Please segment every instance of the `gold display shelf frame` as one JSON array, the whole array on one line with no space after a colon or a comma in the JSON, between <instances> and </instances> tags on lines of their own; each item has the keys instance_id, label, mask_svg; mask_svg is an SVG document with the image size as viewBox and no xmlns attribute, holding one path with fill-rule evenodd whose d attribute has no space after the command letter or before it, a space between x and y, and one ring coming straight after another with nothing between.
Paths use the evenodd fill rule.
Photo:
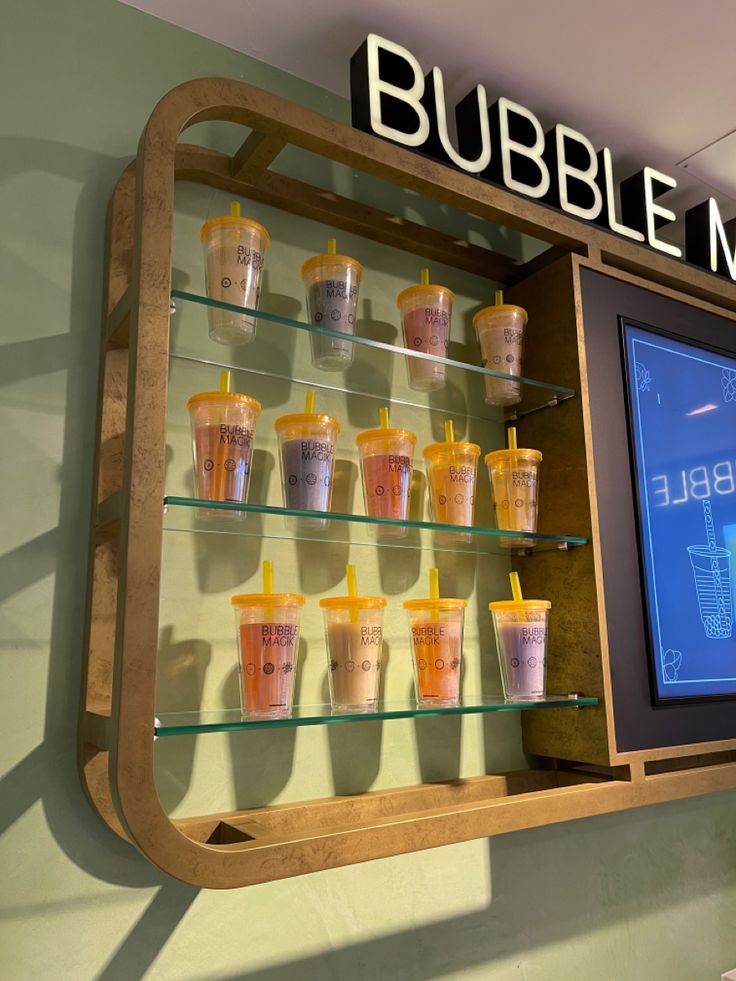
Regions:
<instances>
[{"instance_id":1,"label":"gold display shelf frame","mask_svg":"<svg viewBox=\"0 0 736 981\"><path fill-rule=\"evenodd\" d=\"M118 181L109 208L85 663L79 723L79 760L83 786L94 808L107 825L170 875L203 888L237 887L406 852L736 787L736 740L620 755L615 748L595 502L590 492L592 468L577 274L583 264L725 315L736 309L736 289L724 280L356 130L246 84L224 79L200 79L178 86L158 103L142 135L138 155ZM580 395L552 412L575 456L572 467L588 502L591 545L569 554L553 553L520 560L543 576L566 562L581 583L579 612L588 628L587 670L579 684L603 703L597 708L522 713L557 719L548 730L525 718L525 746L548 758L544 768L188 819L171 819L163 809L155 788L153 731L162 532L174 188L176 180L199 181L512 286L509 297L534 301L543 286L549 294L533 312L542 322L564 308ZM289 144L550 243L552 249L527 265L267 169ZM177 142L184 129L207 120L224 120L252 130L234 156ZM520 424L544 441L547 413L537 413ZM565 501L549 497L552 510L565 511Z\"/></svg>"}]
</instances>

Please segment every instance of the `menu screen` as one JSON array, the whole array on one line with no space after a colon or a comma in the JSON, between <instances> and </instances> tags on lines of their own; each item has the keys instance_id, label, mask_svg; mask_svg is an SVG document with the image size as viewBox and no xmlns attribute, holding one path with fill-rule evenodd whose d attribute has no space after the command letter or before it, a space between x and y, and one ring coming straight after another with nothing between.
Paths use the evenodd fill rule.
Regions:
<instances>
[{"instance_id":1,"label":"menu screen","mask_svg":"<svg viewBox=\"0 0 736 981\"><path fill-rule=\"evenodd\" d=\"M630 435L635 465L641 563L649 631L649 646L656 701L736 696L736 635L734 631L736 534L736 359L623 320Z\"/></svg>"}]
</instances>

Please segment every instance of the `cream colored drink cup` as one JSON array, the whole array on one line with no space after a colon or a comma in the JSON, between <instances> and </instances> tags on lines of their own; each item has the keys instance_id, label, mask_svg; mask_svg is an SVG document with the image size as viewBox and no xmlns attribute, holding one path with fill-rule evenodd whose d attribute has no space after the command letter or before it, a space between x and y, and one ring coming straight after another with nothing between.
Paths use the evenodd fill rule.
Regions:
<instances>
[{"instance_id":1,"label":"cream colored drink cup","mask_svg":"<svg viewBox=\"0 0 736 981\"><path fill-rule=\"evenodd\" d=\"M207 295L211 299L255 310L259 306L261 283L265 254L270 244L270 236L264 227L257 222L240 216L240 204L232 203L230 215L214 217L203 224L200 233L205 262ZM256 328L255 320L251 315L208 306L209 329L210 337L215 341L228 344L245 344L254 340Z\"/></svg>"}]
</instances>

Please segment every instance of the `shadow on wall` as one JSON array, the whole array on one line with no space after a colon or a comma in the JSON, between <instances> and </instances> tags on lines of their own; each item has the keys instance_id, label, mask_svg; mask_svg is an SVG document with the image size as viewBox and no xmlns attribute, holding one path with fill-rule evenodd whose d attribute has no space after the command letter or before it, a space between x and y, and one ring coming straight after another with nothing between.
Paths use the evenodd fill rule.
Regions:
<instances>
[{"instance_id":1,"label":"shadow on wall","mask_svg":"<svg viewBox=\"0 0 736 981\"><path fill-rule=\"evenodd\" d=\"M491 979L494 967L509 973L550 954L556 970L574 961L559 950L570 938L595 938L624 924L643 923L654 909L671 924L673 915L689 923L700 898L726 887L736 888L736 870L733 865L736 832L730 807L722 807L716 820L711 820L713 801L700 798L503 836L489 840L489 861L493 860L493 900L486 908L264 967L225 975L207 975L207 981L393 981L458 977L463 971L482 968ZM102 981L122 981L143 976L142 968L153 963L161 945L190 906L183 886L172 882L163 887L99 976ZM725 966L733 962L733 937L721 929L722 948L710 951L696 942L682 959L682 977L702 977L703 957ZM250 960L252 936L247 927L236 936L228 933L225 941L244 964ZM248 924L262 902L258 887L241 894L244 924ZM310 876L309 897L318 905L321 885L325 896L333 895L321 872ZM288 895L294 906L281 909L282 923L297 915L305 894L294 888ZM694 846L685 871L676 857L686 840ZM357 895L365 866L352 869ZM631 950L621 952L621 964L630 963L636 949L634 939ZM431 888L432 876L422 875L419 887ZM565 977L585 977L585 968L579 967ZM370 930L370 919L362 916L358 928ZM424 851L415 857L419 863L432 853ZM634 977L624 969L615 976ZM373 865L373 875L380 875L380 866ZM206 975L191 975L199 981Z\"/></svg>"},{"instance_id":2,"label":"shadow on wall","mask_svg":"<svg viewBox=\"0 0 736 981\"><path fill-rule=\"evenodd\" d=\"M87 562L87 535L80 535L80 511L85 514L90 493L97 385L96 372L101 305L104 217L112 187L129 160L103 156L78 147L45 140L2 138L0 142L0 182L29 170L29 161L43 161L53 167L53 174L74 181L82 188L76 206L68 332L3 346L1 378L15 382L63 370L67 371L66 402L58 527L0 556L0 598L5 599L55 572L44 740L0 780L0 834L40 799L50 831L67 857L92 875L109 882L129 886L159 886L166 878L103 826L87 805L76 771L76 717L82 661ZM3 267L11 270L14 280L30 297L39 293L38 271L10 255ZM64 310L68 298L59 296L58 309Z\"/></svg>"}]
</instances>

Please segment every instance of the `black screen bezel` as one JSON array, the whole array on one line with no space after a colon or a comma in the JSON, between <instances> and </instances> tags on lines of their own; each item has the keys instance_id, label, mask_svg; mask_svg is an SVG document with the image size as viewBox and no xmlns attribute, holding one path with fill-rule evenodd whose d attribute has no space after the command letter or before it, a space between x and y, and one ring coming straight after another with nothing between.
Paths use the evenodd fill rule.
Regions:
<instances>
[{"instance_id":1,"label":"black screen bezel","mask_svg":"<svg viewBox=\"0 0 736 981\"><path fill-rule=\"evenodd\" d=\"M736 358L736 321L583 266L580 270L583 334L581 341L585 366L589 445L592 471L591 493L595 509L600 562L600 585L605 611L611 699L617 752L623 753L736 739L736 711L733 699L718 697L696 702L667 701L653 704L645 609L641 587L637 516L638 506L632 477L626 403L626 382L622 368L619 317L645 325L665 324L675 339L712 347Z\"/></svg>"}]
</instances>

